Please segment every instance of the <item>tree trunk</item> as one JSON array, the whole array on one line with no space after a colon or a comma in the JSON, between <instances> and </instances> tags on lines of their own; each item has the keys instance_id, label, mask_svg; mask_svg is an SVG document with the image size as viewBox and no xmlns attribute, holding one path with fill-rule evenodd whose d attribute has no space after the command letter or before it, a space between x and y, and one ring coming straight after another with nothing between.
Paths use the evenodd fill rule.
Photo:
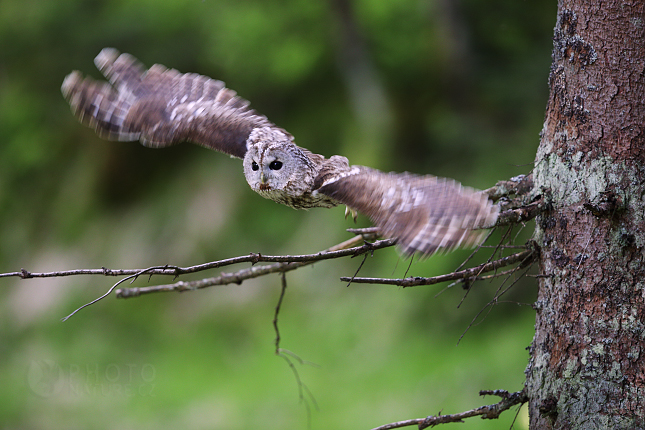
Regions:
<instances>
[{"instance_id":1,"label":"tree trunk","mask_svg":"<svg viewBox=\"0 0 645 430\"><path fill-rule=\"evenodd\" d=\"M544 195L550 209L538 217L535 238L539 251L540 277L535 335L531 348L531 359L526 371L531 429L624 429L645 428L645 78L645 13L643 0L626 1L616 0L597 2L578 0L560 0L554 35L553 61L549 79L550 94L534 171L535 191Z\"/></svg>"}]
</instances>

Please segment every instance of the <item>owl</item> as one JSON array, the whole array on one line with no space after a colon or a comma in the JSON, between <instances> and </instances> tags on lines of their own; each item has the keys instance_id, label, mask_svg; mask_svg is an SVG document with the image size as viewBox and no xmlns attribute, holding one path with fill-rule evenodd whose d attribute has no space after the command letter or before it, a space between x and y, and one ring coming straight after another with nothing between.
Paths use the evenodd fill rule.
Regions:
<instances>
[{"instance_id":1,"label":"owl","mask_svg":"<svg viewBox=\"0 0 645 430\"><path fill-rule=\"evenodd\" d=\"M336 155L326 158L296 145L293 136L250 108L249 103L219 81L198 74L184 73L156 64L146 70L135 58L111 48L104 48L95 59L95 64L110 82L99 82L74 71L63 80L62 92L76 117L106 139L124 141L139 141L145 146L159 148L187 141L242 159L245 178L250 187L263 197L296 209L327 208L343 204L353 211L367 215L385 237L394 238L404 255L418 254L427 257L440 250L447 251L459 246L470 247L479 244L484 236L482 230L495 224L500 209L482 192L466 187L451 179L407 173L387 173L363 166L349 164L347 158Z\"/></svg>"}]
</instances>

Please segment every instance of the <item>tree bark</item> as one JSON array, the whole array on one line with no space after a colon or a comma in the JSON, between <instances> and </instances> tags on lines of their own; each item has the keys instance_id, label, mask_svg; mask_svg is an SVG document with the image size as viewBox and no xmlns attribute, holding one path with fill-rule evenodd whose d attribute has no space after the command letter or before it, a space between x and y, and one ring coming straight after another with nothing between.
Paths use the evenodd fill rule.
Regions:
<instances>
[{"instance_id":1,"label":"tree bark","mask_svg":"<svg viewBox=\"0 0 645 430\"><path fill-rule=\"evenodd\" d=\"M624 429L645 428L645 81L645 2L615 0L596 2L581 0L560 0L554 35L553 61L549 78L550 94L534 170L535 192L543 195L550 204L548 211L538 216L535 236L541 273L537 303L536 332L531 348L531 358L526 371L531 429Z\"/></svg>"}]
</instances>

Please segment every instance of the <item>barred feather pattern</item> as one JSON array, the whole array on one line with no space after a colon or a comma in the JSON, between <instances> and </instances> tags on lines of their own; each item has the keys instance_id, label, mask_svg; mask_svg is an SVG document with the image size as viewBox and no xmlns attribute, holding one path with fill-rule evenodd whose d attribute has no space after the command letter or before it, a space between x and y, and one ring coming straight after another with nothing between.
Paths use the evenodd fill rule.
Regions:
<instances>
[{"instance_id":1,"label":"barred feather pattern","mask_svg":"<svg viewBox=\"0 0 645 430\"><path fill-rule=\"evenodd\" d=\"M478 245L486 233L480 229L493 226L499 214L499 207L494 205L482 192L463 186L454 180L428 175L421 176L408 173L386 173L362 166L353 166L350 172L336 179L331 179L318 190L353 209L366 215L378 226L384 236L397 238L398 244L406 256L417 252L424 256L431 255L439 250L450 251L457 247L470 247Z\"/></svg>"},{"instance_id":2,"label":"barred feather pattern","mask_svg":"<svg viewBox=\"0 0 645 430\"><path fill-rule=\"evenodd\" d=\"M225 87L224 82L193 73L182 73L157 64L147 70L130 54L121 54L113 48L104 48L95 60L95 64L110 83L98 82L91 78L84 78L80 72L74 71L65 78L61 89L73 112L81 122L91 127L102 137L109 140L138 141L149 147L162 147L185 141L190 141L242 159L246 151L246 141L252 130L259 127L274 126L266 118L249 108L249 102L237 96L236 92Z\"/></svg>"}]
</instances>

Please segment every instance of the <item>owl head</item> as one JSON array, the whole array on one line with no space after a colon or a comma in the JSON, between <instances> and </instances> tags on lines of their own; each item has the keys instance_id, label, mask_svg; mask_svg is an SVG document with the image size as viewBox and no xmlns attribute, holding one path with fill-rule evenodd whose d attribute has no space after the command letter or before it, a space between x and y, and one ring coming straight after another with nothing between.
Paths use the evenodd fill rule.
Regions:
<instances>
[{"instance_id":1,"label":"owl head","mask_svg":"<svg viewBox=\"0 0 645 430\"><path fill-rule=\"evenodd\" d=\"M283 203L286 198L297 198L306 190L310 190L315 174L315 167L310 158L297 146L293 143L291 135L279 129L271 127L254 128L247 141L247 151L243 161L245 177L250 187L264 197Z\"/></svg>"}]
</instances>

